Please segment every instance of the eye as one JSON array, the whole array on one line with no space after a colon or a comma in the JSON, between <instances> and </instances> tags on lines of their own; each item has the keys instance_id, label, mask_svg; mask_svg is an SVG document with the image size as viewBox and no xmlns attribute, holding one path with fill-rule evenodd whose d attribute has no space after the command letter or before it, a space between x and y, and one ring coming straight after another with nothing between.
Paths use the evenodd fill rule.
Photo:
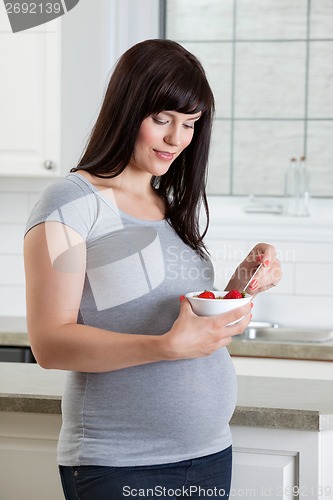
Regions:
<instances>
[{"instance_id":1,"label":"eye","mask_svg":"<svg viewBox=\"0 0 333 500\"><path fill-rule=\"evenodd\" d=\"M189 129L194 129L194 124L192 125L188 124L184 124L184 128Z\"/></svg>"},{"instance_id":2,"label":"eye","mask_svg":"<svg viewBox=\"0 0 333 500\"><path fill-rule=\"evenodd\" d=\"M164 125L168 123L167 121L163 120L160 119L156 117L152 117L154 122L160 125Z\"/></svg>"}]
</instances>

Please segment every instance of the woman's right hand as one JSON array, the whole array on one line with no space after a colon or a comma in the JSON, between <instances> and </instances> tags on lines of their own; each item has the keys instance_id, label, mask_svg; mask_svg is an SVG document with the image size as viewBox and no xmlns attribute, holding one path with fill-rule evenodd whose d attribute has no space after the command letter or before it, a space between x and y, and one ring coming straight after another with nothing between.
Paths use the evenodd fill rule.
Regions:
<instances>
[{"instance_id":1,"label":"woman's right hand","mask_svg":"<svg viewBox=\"0 0 333 500\"><path fill-rule=\"evenodd\" d=\"M171 360L176 359L195 358L208 356L220 348L230 344L233 336L240 334L246 329L252 317L251 312L252 306L251 302L228 312L213 316L207 317L202 317L198 316L194 313L188 300L184 299L181 304L179 316L172 326L171 330L164 335L165 346L167 358ZM227 326L234 321L239 321L235 324Z\"/></svg>"}]
</instances>

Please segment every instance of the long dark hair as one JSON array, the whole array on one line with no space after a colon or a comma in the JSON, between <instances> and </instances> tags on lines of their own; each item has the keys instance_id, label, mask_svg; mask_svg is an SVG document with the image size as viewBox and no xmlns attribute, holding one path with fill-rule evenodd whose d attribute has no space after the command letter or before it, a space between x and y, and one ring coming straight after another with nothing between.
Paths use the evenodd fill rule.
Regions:
<instances>
[{"instance_id":1,"label":"long dark hair","mask_svg":"<svg viewBox=\"0 0 333 500\"><path fill-rule=\"evenodd\" d=\"M203 113L195 126L194 134L190 144L174 161L166 173L160 177L152 177L151 183L166 204L166 218L183 241L203 256L206 250L203 241L208 228L209 217L206 193L207 167L214 107L214 98L203 68L197 58L176 42L162 39L142 41L130 48L119 60L112 74L99 115L85 150L77 166L71 172L83 169L98 177L113 178L120 174L128 164L133 153L135 143L142 121L149 116L167 110L188 114ZM206 226L201 230L199 226L199 217L202 204L206 215Z\"/></svg>"}]
</instances>

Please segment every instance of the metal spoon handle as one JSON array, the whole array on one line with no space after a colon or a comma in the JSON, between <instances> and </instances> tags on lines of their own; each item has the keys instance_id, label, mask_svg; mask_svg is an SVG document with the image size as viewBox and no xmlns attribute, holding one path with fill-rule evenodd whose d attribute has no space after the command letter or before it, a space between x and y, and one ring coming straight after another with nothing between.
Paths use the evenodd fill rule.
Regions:
<instances>
[{"instance_id":1,"label":"metal spoon handle","mask_svg":"<svg viewBox=\"0 0 333 500\"><path fill-rule=\"evenodd\" d=\"M254 277L258 272L262 266L263 265L261 262L260 264L251 277L244 288L243 289L244 292L246 290L253 279Z\"/></svg>"}]
</instances>

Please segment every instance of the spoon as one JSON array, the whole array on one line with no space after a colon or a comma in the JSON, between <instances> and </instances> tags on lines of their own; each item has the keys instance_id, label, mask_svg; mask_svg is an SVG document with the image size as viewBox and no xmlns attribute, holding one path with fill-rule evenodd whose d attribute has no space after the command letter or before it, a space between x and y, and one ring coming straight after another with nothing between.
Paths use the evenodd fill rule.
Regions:
<instances>
[{"instance_id":1,"label":"spoon","mask_svg":"<svg viewBox=\"0 0 333 500\"><path fill-rule=\"evenodd\" d=\"M254 277L258 272L262 266L263 265L261 262L260 264L255 271L249 280L246 285L243 289L244 292L246 290L253 279Z\"/></svg>"}]
</instances>

